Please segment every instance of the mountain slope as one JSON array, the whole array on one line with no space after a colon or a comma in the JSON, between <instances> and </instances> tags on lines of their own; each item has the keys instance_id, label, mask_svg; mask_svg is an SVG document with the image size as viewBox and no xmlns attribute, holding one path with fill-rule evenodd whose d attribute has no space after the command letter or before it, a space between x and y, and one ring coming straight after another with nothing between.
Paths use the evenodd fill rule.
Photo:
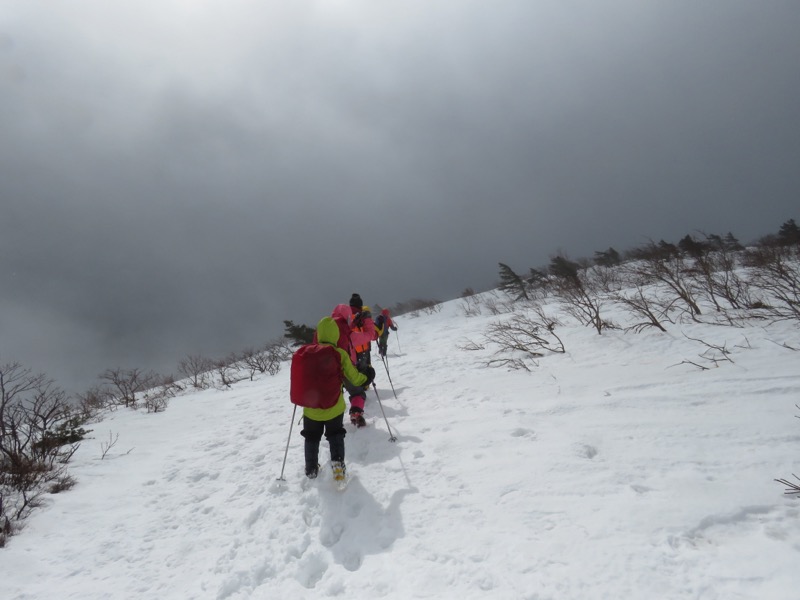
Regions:
<instances>
[{"instance_id":1,"label":"mountain slope","mask_svg":"<svg viewBox=\"0 0 800 600\"><path fill-rule=\"evenodd\" d=\"M396 399L381 363L376 364L378 392L397 442L392 444L373 391L367 399L368 428L347 431L347 463L353 479L342 493L334 488L325 462L321 479L309 483L303 476L302 441L295 418L283 483L278 481L293 410L288 400L288 369L229 389L187 393L173 399L165 413L148 414L119 410L97 424L75 457L72 472L79 482L70 492L51 497L1 553L3 598L472 598L734 598L791 599L800 587L800 504L772 480L798 471L798 354L778 345L797 336L797 329L787 324L771 329L691 325L691 337L727 346L731 360L705 371L691 365L706 348L675 329L666 334L609 331L600 336L573 323L558 329L568 353L542 357L530 372L482 368L489 351L461 351L466 339L479 340L488 323L505 317L465 317L457 300L433 314L398 317L400 340L390 338L389 363ZM120 438L103 460L101 446L118 433ZM320 458L327 461L327 443L323 440Z\"/></svg>"}]
</instances>

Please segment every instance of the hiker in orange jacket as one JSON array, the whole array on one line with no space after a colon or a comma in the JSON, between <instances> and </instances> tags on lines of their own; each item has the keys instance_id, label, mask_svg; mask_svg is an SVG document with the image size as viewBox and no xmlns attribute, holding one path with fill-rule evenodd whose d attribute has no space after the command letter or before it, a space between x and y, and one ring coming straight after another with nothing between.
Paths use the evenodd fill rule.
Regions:
<instances>
[{"instance_id":1,"label":"hiker in orange jacket","mask_svg":"<svg viewBox=\"0 0 800 600\"><path fill-rule=\"evenodd\" d=\"M366 372L371 366L371 342L377 340L377 332L368 306L364 306L360 294L354 293L349 300L350 316L348 323L350 327L351 356L357 369L362 372ZM364 408L367 387L350 387L346 386L349 392L351 406L349 411L351 422L358 427L365 427Z\"/></svg>"}]
</instances>

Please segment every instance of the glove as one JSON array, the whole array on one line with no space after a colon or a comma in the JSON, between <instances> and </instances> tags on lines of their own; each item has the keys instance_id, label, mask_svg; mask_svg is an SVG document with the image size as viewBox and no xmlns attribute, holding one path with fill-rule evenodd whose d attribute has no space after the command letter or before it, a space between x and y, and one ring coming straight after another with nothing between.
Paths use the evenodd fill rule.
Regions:
<instances>
[{"instance_id":1,"label":"glove","mask_svg":"<svg viewBox=\"0 0 800 600\"><path fill-rule=\"evenodd\" d=\"M391 328L393 331L397 331L397 329L398 329L396 325L392 325Z\"/></svg>"},{"instance_id":2,"label":"glove","mask_svg":"<svg viewBox=\"0 0 800 600\"><path fill-rule=\"evenodd\" d=\"M353 324L355 328L362 328L363 326L364 317L364 313L363 311L356 314L353 320Z\"/></svg>"},{"instance_id":3,"label":"glove","mask_svg":"<svg viewBox=\"0 0 800 600\"><path fill-rule=\"evenodd\" d=\"M368 365L365 370L365 375L367 376L367 380L364 385L364 387L368 387L372 385L376 375L374 368Z\"/></svg>"}]
</instances>

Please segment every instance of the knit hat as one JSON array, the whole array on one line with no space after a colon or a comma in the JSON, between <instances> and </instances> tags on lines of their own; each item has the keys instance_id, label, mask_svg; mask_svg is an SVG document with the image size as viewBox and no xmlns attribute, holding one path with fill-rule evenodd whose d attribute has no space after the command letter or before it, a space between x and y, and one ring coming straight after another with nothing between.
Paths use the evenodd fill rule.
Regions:
<instances>
[{"instance_id":1,"label":"knit hat","mask_svg":"<svg viewBox=\"0 0 800 600\"><path fill-rule=\"evenodd\" d=\"M355 293L351 296L349 303L350 307L355 307L360 309L363 305L362 299L361 298L359 294Z\"/></svg>"}]
</instances>

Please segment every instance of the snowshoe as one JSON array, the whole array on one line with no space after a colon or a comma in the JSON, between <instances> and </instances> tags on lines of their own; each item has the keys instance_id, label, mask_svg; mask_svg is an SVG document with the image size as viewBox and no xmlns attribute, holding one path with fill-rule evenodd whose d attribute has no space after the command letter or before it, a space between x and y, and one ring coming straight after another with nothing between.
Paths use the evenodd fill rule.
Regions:
<instances>
[{"instance_id":1,"label":"snowshoe","mask_svg":"<svg viewBox=\"0 0 800 600\"><path fill-rule=\"evenodd\" d=\"M332 461L331 464L334 479L337 484L343 484L346 480L346 467L343 461Z\"/></svg>"}]
</instances>

